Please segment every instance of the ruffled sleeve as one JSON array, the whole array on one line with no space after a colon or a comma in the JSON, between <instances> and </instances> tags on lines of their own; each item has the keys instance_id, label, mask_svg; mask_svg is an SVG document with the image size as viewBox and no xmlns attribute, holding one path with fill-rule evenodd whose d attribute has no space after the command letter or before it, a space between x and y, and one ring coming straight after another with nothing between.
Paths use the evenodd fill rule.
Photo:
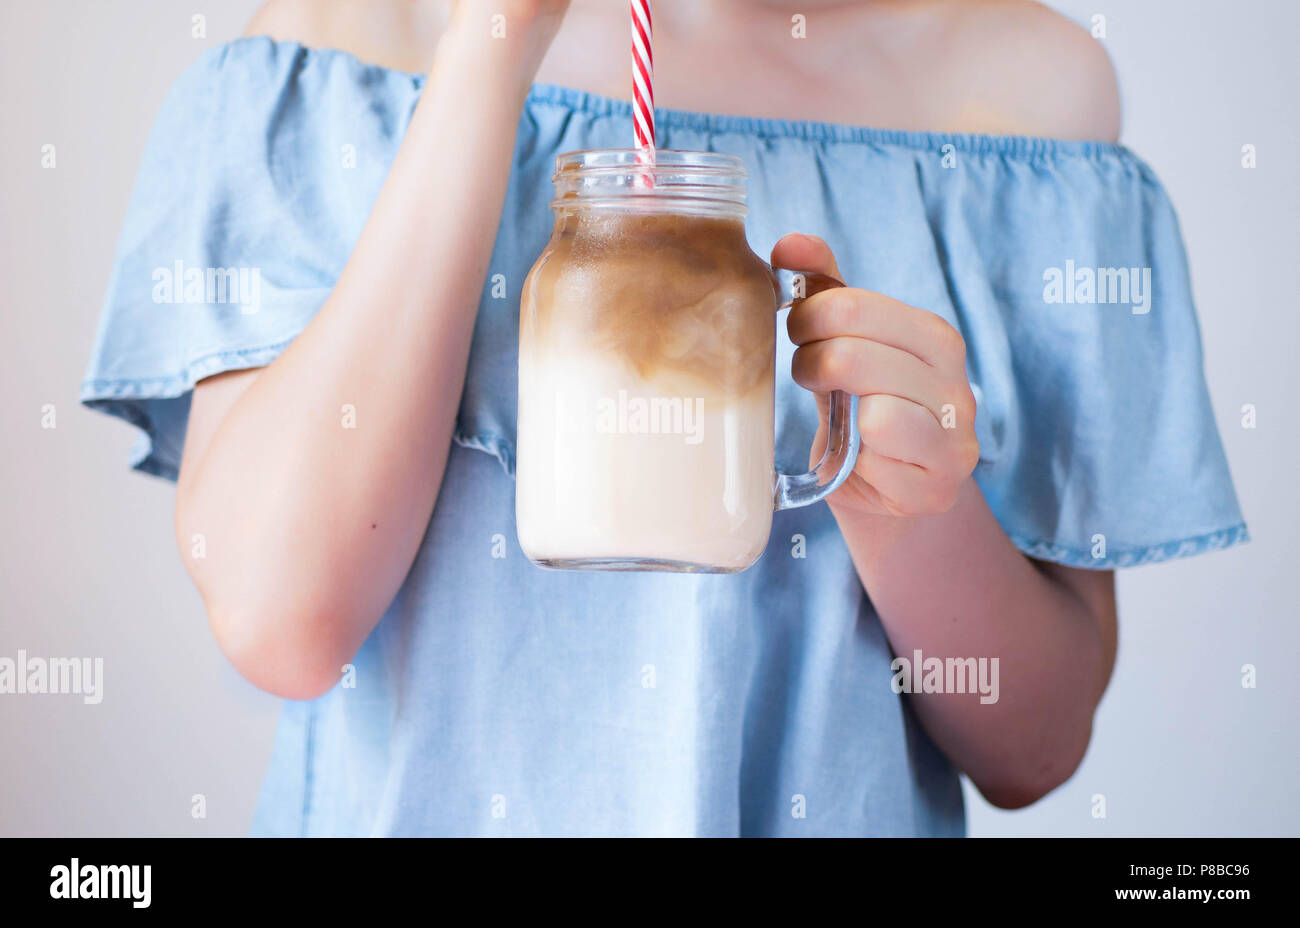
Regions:
<instances>
[{"instance_id":1,"label":"ruffled sleeve","mask_svg":"<svg viewBox=\"0 0 1300 928\"><path fill-rule=\"evenodd\" d=\"M343 55L314 55L297 44L249 38L207 51L171 88L151 132L118 245L92 356L81 390L82 403L132 422L142 433L131 459L135 468L174 480L179 466L191 391L197 381L220 372L267 365L305 326L329 295L379 190L419 95L417 77L363 66Z\"/></svg>"},{"instance_id":2,"label":"ruffled sleeve","mask_svg":"<svg viewBox=\"0 0 1300 928\"><path fill-rule=\"evenodd\" d=\"M975 477L1007 534L1020 549L1037 558L1085 568L1125 567L1222 548L1248 539L1203 374L1202 348L1185 252L1176 215L1162 186L1145 163L1119 146L1025 141L1020 150L984 153L964 176L927 164L921 176L929 223L954 320L966 337L970 372L980 409L976 427L983 450Z\"/></svg>"}]
</instances>

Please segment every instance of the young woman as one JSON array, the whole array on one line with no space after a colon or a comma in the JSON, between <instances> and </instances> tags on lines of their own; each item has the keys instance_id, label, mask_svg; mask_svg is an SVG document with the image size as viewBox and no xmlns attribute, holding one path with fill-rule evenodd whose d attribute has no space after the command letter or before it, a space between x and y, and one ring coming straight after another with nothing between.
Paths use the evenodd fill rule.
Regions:
<instances>
[{"instance_id":1,"label":"young woman","mask_svg":"<svg viewBox=\"0 0 1300 928\"><path fill-rule=\"evenodd\" d=\"M175 533L221 649L251 682L288 699L254 830L270 834L963 834L960 770L997 806L1023 807L1064 781L1081 762L1116 653L1112 569L1225 546L1246 537L1202 380L1199 337L1176 217L1151 170L1118 144L1118 92L1105 53L1086 33L1024 0L847 0L801 3L656 0L654 33L659 147L737 153L749 168L749 240L780 267L833 273L850 286L811 297L793 310L778 360L806 390L857 393L864 447L852 477L822 507L779 513L759 564L736 576L544 572L515 546L513 486L518 298L525 272L548 238L553 157L564 151L631 145L627 7L606 0L272 1L240 39L204 54L173 88L151 138L128 217L83 398L144 430L135 467L178 480ZM813 396L778 376L778 465L796 471L822 425ZM157 271L242 269L256 299L159 301ZM996 699L922 685L926 658L998 659ZM898 694L891 660L921 652L913 693ZM1125 288L1082 286L1124 272Z\"/></svg>"}]
</instances>

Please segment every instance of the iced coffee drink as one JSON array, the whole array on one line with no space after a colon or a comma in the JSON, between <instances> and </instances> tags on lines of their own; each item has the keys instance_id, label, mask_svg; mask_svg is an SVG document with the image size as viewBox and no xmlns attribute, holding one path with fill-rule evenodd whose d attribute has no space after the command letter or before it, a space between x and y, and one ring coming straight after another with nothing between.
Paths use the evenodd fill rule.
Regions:
<instances>
[{"instance_id":1,"label":"iced coffee drink","mask_svg":"<svg viewBox=\"0 0 1300 928\"><path fill-rule=\"evenodd\" d=\"M738 159L699 153L662 153L652 183L620 152L583 152L560 157L553 237L526 280L521 300L517 469L517 529L522 549L534 562L548 567L726 572L741 570L756 561L768 541L774 503L774 359L778 294L772 270L749 249L744 229L743 170Z\"/></svg>"}]
</instances>

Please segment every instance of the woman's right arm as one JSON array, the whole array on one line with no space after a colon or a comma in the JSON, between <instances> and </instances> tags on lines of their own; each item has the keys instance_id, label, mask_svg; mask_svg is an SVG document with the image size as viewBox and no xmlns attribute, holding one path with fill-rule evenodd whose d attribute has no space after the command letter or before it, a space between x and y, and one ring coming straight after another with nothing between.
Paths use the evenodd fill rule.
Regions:
<instances>
[{"instance_id":1,"label":"woman's right arm","mask_svg":"<svg viewBox=\"0 0 1300 928\"><path fill-rule=\"evenodd\" d=\"M204 601L214 636L235 667L256 686L287 698L314 698L329 689L385 611L412 565L439 491L457 414L477 308L504 200L518 121L531 80L564 15L568 0L462 0L440 41L426 89L359 241L327 302L282 355L264 369L221 375L199 383L194 392L176 502L175 531L183 559ZM506 37L492 37L491 16L506 12ZM204 557L191 557L195 535L203 536Z\"/></svg>"}]
</instances>

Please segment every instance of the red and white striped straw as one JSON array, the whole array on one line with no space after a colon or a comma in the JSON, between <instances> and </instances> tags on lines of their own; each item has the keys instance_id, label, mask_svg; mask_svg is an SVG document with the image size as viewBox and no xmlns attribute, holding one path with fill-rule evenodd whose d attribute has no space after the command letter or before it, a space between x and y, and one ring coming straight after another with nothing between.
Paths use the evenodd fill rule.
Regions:
<instances>
[{"instance_id":1,"label":"red and white striped straw","mask_svg":"<svg viewBox=\"0 0 1300 928\"><path fill-rule=\"evenodd\" d=\"M655 132L653 82L652 23L649 0L630 0L633 73L634 133L639 163L653 165L655 160ZM653 186L653 174L648 172L640 177L639 186Z\"/></svg>"}]
</instances>

